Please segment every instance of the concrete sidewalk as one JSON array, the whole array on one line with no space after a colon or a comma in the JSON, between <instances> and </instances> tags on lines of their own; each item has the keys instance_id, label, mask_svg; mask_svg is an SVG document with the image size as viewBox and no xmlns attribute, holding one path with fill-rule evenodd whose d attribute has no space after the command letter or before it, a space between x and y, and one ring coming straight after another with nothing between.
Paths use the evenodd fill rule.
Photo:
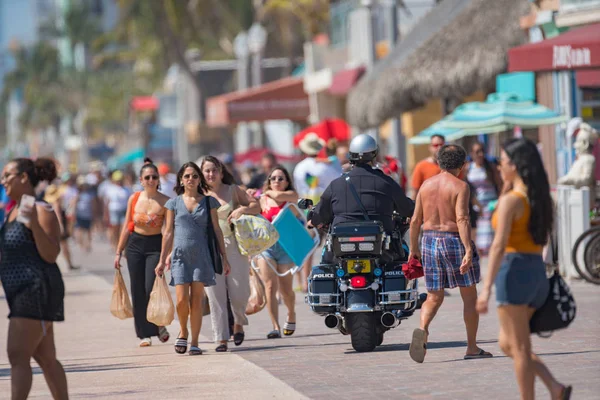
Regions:
<instances>
[{"instance_id":1,"label":"concrete sidewalk","mask_svg":"<svg viewBox=\"0 0 600 400\"><path fill-rule=\"evenodd\" d=\"M200 347L210 350L197 357L175 354L173 347L175 337L179 331L176 319L169 329L172 336L166 345L155 340L151 348L137 348L139 340L133 335L133 319L119 320L111 315L109 309L112 287L106 280L85 271L63 274L67 291L65 307L66 322L56 324L57 355L66 369L71 398L139 399L148 398L175 399L194 398L217 399L230 398L261 399L270 398L305 399L305 397L263 369L233 353L216 354L204 337ZM0 309L0 399L10 399L10 370L5 349L8 321L5 317L8 313L6 301L2 296ZM33 387L29 398L49 398L50 394L40 369L35 365Z\"/></svg>"}]
</instances>

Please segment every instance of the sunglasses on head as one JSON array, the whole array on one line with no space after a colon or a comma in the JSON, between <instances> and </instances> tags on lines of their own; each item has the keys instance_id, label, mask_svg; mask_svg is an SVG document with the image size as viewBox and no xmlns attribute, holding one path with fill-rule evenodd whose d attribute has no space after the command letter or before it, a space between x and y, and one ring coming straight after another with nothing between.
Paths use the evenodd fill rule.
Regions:
<instances>
[{"instance_id":1,"label":"sunglasses on head","mask_svg":"<svg viewBox=\"0 0 600 400\"><path fill-rule=\"evenodd\" d=\"M197 174L187 174L183 175L183 178L186 179L198 179L199 177L199 175Z\"/></svg>"},{"instance_id":2,"label":"sunglasses on head","mask_svg":"<svg viewBox=\"0 0 600 400\"><path fill-rule=\"evenodd\" d=\"M149 176L144 176L143 179L147 181L152 180L157 180L160 178L156 175L147 175Z\"/></svg>"},{"instance_id":3,"label":"sunglasses on head","mask_svg":"<svg viewBox=\"0 0 600 400\"><path fill-rule=\"evenodd\" d=\"M273 182L281 182L285 181L285 178L280 176L272 176L271 178L270 176L270 181Z\"/></svg>"}]
</instances>

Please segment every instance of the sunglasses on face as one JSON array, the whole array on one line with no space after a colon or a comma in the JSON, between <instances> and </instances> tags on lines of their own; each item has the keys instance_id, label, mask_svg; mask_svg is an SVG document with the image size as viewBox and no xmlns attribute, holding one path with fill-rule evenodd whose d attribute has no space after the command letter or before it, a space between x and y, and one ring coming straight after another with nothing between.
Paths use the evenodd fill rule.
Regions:
<instances>
[{"instance_id":1,"label":"sunglasses on face","mask_svg":"<svg viewBox=\"0 0 600 400\"><path fill-rule=\"evenodd\" d=\"M199 178L199 175L197 174L185 174L184 176L183 174L183 179L194 179L194 180Z\"/></svg>"},{"instance_id":2,"label":"sunglasses on face","mask_svg":"<svg viewBox=\"0 0 600 400\"><path fill-rule=\"evenodd\" d=\"M147 181L152 180L157 180L160 178L156 175L147 175L149 176L145 176L143 179Z\"/></svg>"},{"instance_id":3,"label":"sunglasses on face","mask_svg":"<svg viewBox=\"0 0 600 400\"><path fill-rule=\"evenodd\" d=\"M4 182L10 179L11 177L19 175L16 173L6 173L0 177L0 182Z\"/></svg>"},{"instance_id":4,"label":"sunglasses on face","mask_svg":"<svg viewBox=\"0 0 600 400\"><path fill-rule=\"evenodd\" d=\"M431 144L432 147L437 148L441 147L444 145L442 144Z\"/></svg>"}]
</instances>

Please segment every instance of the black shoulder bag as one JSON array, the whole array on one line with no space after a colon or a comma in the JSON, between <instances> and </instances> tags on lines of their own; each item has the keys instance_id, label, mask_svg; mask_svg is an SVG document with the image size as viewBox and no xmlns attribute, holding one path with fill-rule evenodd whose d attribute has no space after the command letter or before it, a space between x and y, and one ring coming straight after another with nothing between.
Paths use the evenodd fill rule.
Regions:
<instances>
[{"instance_id":1,"label":"black shoulder bag","mask_svg":"<svg viewBox=\"0 0 600 400\"><path fill-rule=\"evenodd\" d=\"M210 255L213 266L215 273L221 275L223 272L223 267L220 250L220 244L217 237L213 226L211 213L211 209L210 202L211 196L206 196L207 212L207 236Z\"/></svg>"},{"instance_id":2,"label":"black shoulder bag","mask_svg":"<svg viewBox=\"0 0 600 400\"><path fill-rule=\"evenodd\" d=\"M553 331L566 328L575 319L576 313L576 303L569 287L561 276L558 271L558 254L556 242L551 235L550 242L553 252L554 272L548 280L549 284L549 291L548 296L543 306L536 310L530 322L530 331L537 334L542 337L550 337Z\"/></svg>"}]
</instances>

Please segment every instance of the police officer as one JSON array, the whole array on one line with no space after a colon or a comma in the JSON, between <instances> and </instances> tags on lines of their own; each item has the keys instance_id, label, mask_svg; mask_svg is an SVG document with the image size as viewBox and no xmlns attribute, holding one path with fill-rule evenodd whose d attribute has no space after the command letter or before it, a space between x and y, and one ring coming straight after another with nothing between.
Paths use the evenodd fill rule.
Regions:
<instances>
[{"instance_id":1,"label":"police officer","mask_svg":"<svg viewBox=\"0 0 600 400\"><path fill-rule=\"evenodd\" d=\"M411 217L414 210L414 202L408 198L398 183L378 169L374 168L376 158L379 149L376 140L368 134L360 134L352 140L349 147L349 158L352 168L348 173L336 179L327 187L320 200L309 216L311 225L319 227L328 224L334 226L339 223L364 220L364 215L361 207L355 199L347 179L353 184L360 200L370 219L380 221L386 233L391 234L394 229L393 211L397 211L400 217ZM400 244L395 242L393 247L397 249ZM324 261L328 256L324 254Z\"/></svg>"}]
</instances>

